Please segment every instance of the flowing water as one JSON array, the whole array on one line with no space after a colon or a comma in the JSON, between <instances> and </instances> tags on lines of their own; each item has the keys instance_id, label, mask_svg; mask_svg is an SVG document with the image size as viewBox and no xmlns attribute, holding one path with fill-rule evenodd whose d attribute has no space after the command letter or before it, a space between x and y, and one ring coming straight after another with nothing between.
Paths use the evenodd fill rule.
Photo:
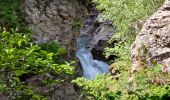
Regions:
<instances>
[{"instance_id":1,"label":"flowing water","mask_svg":"<svg viewBox=\"0 0 170 100\"><path fill-rule=\"evenodd\" d=\"M95 79L96 75L98 74L109 73L109 65L104 62L93 59L93 57L90 50L92 50L93 46L97 44L99 41L100 40L106 40L110 38L113 34L114 29L112 25L113 24L109 22L111 21L106 20L108 21L102 22L103 23L97 21L97 17L99 13L96 9L95 7L91 9L91 13L89 17L86 20L84 26L80 31L80 35L77 39L77 49L76 56L79 60L81 64L81 66L83 70L83 76L91 80Z\"/></svg>"},{"instance_id":2,"label":"flowing water","mask_svg":"<svg viewBox=\"0 0 170 100\"><path fill-rule=\"evenodd\" d=\"M86 78L92 80L93 78L94 80L97 74L108 73L109 71L109 65L101 61L95 60L94 60L92 55L90 51L85 48L82 48L78 50L76 54L76 56L79 58L83 71L84 78L85 76Z\"/></svg>"}]
</instances>

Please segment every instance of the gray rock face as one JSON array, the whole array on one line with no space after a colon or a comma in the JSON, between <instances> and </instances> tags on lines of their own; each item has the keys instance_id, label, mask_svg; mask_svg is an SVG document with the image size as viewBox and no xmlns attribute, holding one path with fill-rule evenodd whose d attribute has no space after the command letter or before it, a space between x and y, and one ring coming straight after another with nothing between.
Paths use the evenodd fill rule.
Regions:
<instances>
[{"instance_id":1,"label":"gray rock face","mask_svg":"<svg viewBox=\"0 0 170 100\"><path fill-rule=\"evenodd\" d=\"M162 7L158 8L160 9L148 19L143 26L142 30L141 31L137 36L136 39L133 44L131 50L132 61L133 61L132 71L135 70L144 62L147 64L145 65L151 65L155 62L157 62L163 64L165 63L170 65L169 62L170 64L170 0L165 0L165 2Z\"/></svg>"},{"instance_id":2,"label":"gray rock face","mask_svg":"<svg viewBox=\"0 0 170 100\"><path fill-rule=\"evenodd\" d=\"M32 37L39 43L50 41L55 41L61 43L63 46L68 47L68 46L71 42L74 36L72 34L77 35L77 33L75 33L75 29L73 26L75 22L75 20L81 19L86 16L87 16L88 11L84 4L81 4L87 0L80 1L78 0L25 0L25 7L26 19L28 23L34 34L32 34Z\"/></svg>"}]
</instances>

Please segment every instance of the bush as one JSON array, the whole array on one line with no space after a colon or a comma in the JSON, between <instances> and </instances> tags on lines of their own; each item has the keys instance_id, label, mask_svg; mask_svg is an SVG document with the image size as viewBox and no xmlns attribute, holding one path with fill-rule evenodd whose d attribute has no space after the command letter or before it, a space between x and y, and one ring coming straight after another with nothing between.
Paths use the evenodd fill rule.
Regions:
<instances>
[{"instance_id":1,"label":"bush","mask_svg":"<svg viewBox=\"0 0 170 100\"><path fill-rule=\"evenodd\" d=\"M110 75L98 75L96 79L91 81L84 78L79 78L73 81L75 83L83 88L83 90L82 94L83 94L85 99L92 100L166 100L169 96L170 98L170 77L168 74L162 73L160 69L160 65L155 65L152 67L148 69L144 69L137 73L131 76L130 75L128 71L127 65L123 65L122 63L122 66L119 66L120 70L119 68L120 73L119 76L120 76L117 80L115 79L112 80ZM130 76L132 78L133 76L133 80L131 81L129 80Z\"/></svg>"},{"instance_id":2,"label":"bush","mask_svg":"<svg viewBox=\"0 0 170 100\"><path fill-rule=\"evenodd\" d=\"M41 47L41 50L44 50L48 52L49 53L54 53L53 60L57 63L63 63L64 61L64 57L67 53L66 49L62 48L57 42L50 41L52 42L42 43L38 45Z\"/></svg>"},{"instance_id":3,"label":"bush","mask_svg":"<svg viewBox=\"0 0 170 100\"><path fill-rule=\"evenodd\" d=\"M131 33L130 27L133 22L137 22L144 19L154 11L155 11L164 0L92 0L98 4L97 7L98 9L102 11L102 13L100 19L102 20L108 18L113 21L114 26L116 26L116 35L114 36L121 38L119 37L125 36L130 34L128 33Z\"/></svg>"},{"instance_id":4,"label":"bush","mask_svg":"<svg viewBox=\"0 0 170 100\"><path fill-rule=\"evenodd\" d=\"M0 91L7 94L12 98L15 98L24 95L32 96L36 98L41 98L41 96L37 94L35 95L33 91L29 88L26 86L25 82L20 79L23 75L27 74L29 75L30 73L36 75L42 74L50 72L55 72L53 73L59 74L63 72L70 74L73 74L73 71L74 67L69 64L70 63L60 64L54 63L53 59L54 53L43 50L41 50L41 47L31 42L30 35L28 34L20 33L14 32L16 31L11 32L3 31L0 35L0 83ZM57 53L61 53L63 52L59 52Z\"/></svg>"},{"instance_id":5,"label":"bush","mask_svg":"<svg viewBox=\"0 0 170 100\"><path fill-rule=\"evenodd\" d=\"M8 31L11 31L10 28L16 28L16 27L18 28L20 32L29 32L28 28L26 24L23 11L20 10L23 9L22 5L21 5L23 1L21 0L1 0L0 3L0 25L1 27L5 27Z\"/></svg>"},{"instance_id":6,"label":"bush","mask_svg":"<svg viewBox=\"0 0 170 100\"><path fill-rule=\"evenodd\" d=\"M107 97L108 99L111 94L111 90L110 92L109 88L112 84L114 82L112 82L110 77L108 76L110 75L98 75L96 78L96 80L88 80L85 78L76 78L78 79L71 81L74 83L75 83L80 86L83 87L83 93L82 91L83 97L84 99L93 100L105 100Z\"/></svg>"}]
</instances>

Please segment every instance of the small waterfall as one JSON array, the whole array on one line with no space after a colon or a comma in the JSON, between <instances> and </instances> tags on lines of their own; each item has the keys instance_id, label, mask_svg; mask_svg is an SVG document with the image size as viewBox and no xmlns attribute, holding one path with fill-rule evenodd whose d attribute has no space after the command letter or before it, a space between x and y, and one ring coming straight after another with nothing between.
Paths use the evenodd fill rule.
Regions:
<instances>
[{"instance_id":1,"label":"small waterfall","mask_svg":"<svg viewBox=\"0 0 170 100\"><path fill-rule=\"evenodd\" d=\"M84 48L79 49L76 53L76 56L79 58L83 71L84 78L85 76L86 78L91 80L95 79L95 78L97 74L108 73L109 71L109 65L101 61L95 60L94 60L90 51Z\"/></svg>"},{"instance_id":2,"label":"small waterfall","mask_svg":"<svg viewBox=\"0 0 170 100\"><path fill-rule=\"evenodd\" d=\"M94 60L92 55L90 51L91 51L93 47L97 45L97 43L101 40L106 41L112 37L114 32L114 27L112 26L112 22L108 20L102 21L104 22L99 22L97 19L99 13L94 6L91 10L88 18L86 18L84 25L80 30L80 34L78 38L77 39L77 50L76 55L78 58L81 64L83 70L83 74L86 78L91 80L95 79L95 78L97 74L108 73L109 71L109 65L101 61L95 60Z\"/></svg>"}]
</instances>

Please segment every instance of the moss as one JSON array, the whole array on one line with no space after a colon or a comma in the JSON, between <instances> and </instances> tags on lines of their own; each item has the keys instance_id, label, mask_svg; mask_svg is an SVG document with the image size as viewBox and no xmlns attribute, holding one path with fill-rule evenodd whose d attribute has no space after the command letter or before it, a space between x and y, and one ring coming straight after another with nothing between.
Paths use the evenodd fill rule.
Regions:
<instances>
[{"instance_id":1,"label":"moss","mask_svg":"<svg viewBox=\"0 0 170 100\"><path fill-rule=\"evenodd\" d=\"M77 29L80 29L83 25L84 24L82 20L78 19L79 20L75 20L73 24L73 27Z\"/></svg>"}]
</instances>

